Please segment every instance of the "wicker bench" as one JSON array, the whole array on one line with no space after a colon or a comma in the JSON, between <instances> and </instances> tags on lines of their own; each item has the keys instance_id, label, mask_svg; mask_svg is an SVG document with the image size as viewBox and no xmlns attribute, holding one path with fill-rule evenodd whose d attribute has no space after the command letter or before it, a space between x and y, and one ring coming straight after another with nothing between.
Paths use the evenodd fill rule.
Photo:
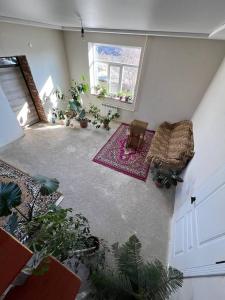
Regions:
<instances>
[{"instance_id":1,"label":"wicker bench","mask_svg":"<svg viewBox=\"0 0 225 300\"><path fill-rule=\"evenodd\" d=\"M147 161L152 164L160 165L161 168L180 170L184 168L189 160L193 157L194 153L194 145L193 136L192 121L181 121L173 124L165 122L159 126L153 138L148 155L147 156Z\"/></svg>"}]
</instances>

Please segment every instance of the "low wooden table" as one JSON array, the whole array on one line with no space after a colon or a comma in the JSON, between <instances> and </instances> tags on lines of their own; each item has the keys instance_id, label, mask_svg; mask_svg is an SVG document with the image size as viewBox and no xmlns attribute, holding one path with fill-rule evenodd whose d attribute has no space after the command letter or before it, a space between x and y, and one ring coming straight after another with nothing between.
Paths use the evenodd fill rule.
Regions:
<instances>
[{"instance_id":1,"label":"low wooden table","mask_svg":"<svg viewBox=\"0 0 225 300\"><path fill-rule=\"evenodd\" d=\"M135 120L131 122L130 126L129 133L126 145L127 148L132 148L136 150L140 148L142 145L144 141L144 138L146 130L148 126L148 124L149 123L138 120Z\"/></svg>"}]
</instances>

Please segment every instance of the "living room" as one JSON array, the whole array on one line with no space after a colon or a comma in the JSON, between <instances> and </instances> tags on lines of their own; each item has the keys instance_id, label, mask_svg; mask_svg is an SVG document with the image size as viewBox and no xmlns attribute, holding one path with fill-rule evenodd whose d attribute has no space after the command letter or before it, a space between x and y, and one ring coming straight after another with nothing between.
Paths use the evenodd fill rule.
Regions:
<instances>
[{"instance_id":1,"label":"living room","mask_svg":"<svg viewBox=\"0 0 225 300\"><path fill-rule=\"evenodd\" d=\"M39 174L56 179L54 193L48 197L42 211L46 214L46 205L55 201L64 209L71 208L73 217L81 213L89 222L92 235L111 244L118 242L122 245L134 234L142 244L141 253L144 259L153 262L157 259L166 267L168 263L183 272L181 287L171 299L224 299L223 283L224 279L222 250L224 224L220 213L224 207L222 201L218 200L218 206L202 206L203 200L197 200L204 196L204 200L223 183L224 150L225 145L223 135L225 106L223 102L224 88L223 80L224 70L225 43L223 39L223 28L210 36L223 21L221 14L225 8L215 5L201 6L202 10L187 5L185 9L174 3L181 16L189 12L189 23L186 18L182 20L168 11L168 18L162 18L163 6L158 10L151 10L144 1L137 10L135 2L128 11L118 1L110 3L110 8L96 0L96 8L92 8L86 3L68 1L63 8L49 1L50 10L42 3L26 3L23 11L18 11L14 1L0 2L1 13L0 22L0 104L0 148L1 170L1 183L16 182L22 191L22 202L31 201L38 208L42 196L38 195L32 178ZM163 137L169 128L161 127L164 122L175 123L188 120L188 131L193 129L193 140L188 138L185 152L189 146L193 153L182 161L182 167L172 173L155 174L149 166L147 155L161 128ZM137 149L128 145L129 133L132 141L132 124L141 125L143 132L139 137ZM14 104L21 96L12 86L12 82L17 89L25 86L24 99L26 105L19 108ZM211 21L201 18L203 11L211 11L213 17ZM29 201L25 191L29 182L34 197ZM220 220L205 229L203 225L209 218ZM86 280L78 273L83 284L77 299L84 294ZM197 237L189 233L196 230L196 224L200 227ZM136 9L139 14L135 22L131 21ZM147 10L154 15L149 24ZM35 111L34 121L30 120L33 106ZM161 178L170 182L168 189L163 183ZM5 299L13 299L13 292L8 294ZM208 207L209 211L201 211L198 207ZM111 17L118 11L118 21ZM124 299L110 296L101 299ZM34 12L31 5L36 5L38 9ZM10 212L14 213L17 207L11 207ZM165 290L162 299L168 299ZM171 142L171 147L176 149L176 144ZM196 23L196 15L202 20ZM52 255L60 260L61 255ZM199 216L198 223L193 216ZM160 21L155 20L157 13ZM110 152L110 164L107 160ZM133 123L134 119L141 123ZM215 194L216 199L222 199ZM121 147L116 148L117 142Z\"/></svg>"}]
</instances>

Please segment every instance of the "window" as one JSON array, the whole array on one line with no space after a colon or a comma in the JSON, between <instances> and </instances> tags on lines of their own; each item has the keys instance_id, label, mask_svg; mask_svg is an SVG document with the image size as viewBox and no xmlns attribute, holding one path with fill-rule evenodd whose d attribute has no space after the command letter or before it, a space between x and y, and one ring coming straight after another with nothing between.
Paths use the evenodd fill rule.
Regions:
<instances>
[{"instance_id":1,"label":"window","mask_svg":"<svg viewBox=\"0 0 225 300\"><path fill-rule=\"evenodd\" d=\"M11 67L11 66L13 67L18 65L17 58L15 57L0 57L0 68L5 67Z\"/></svg>"},{"instance_id":2,"label":"window","mask_svg":"<svg viewBox=\"0 0 225 300\"><path fill-rule=\"evenodd\" d=\"M96 94L99 89L104 88L106 91L108 97L114 98L123 102L133 103L134 99L136 95L137 87L137 81L140 62L141 52L141 47L133 47L114 45L91 43L89 43L89 57L90 73L92 93Z\"/></svg>"}]
</instances>

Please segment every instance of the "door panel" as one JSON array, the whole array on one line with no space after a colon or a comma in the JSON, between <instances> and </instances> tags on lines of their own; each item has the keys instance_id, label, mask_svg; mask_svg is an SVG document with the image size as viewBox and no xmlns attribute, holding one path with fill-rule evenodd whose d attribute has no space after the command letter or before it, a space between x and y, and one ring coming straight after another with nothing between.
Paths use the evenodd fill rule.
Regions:
<instances>
[{"instance_id":1,"label":"door panel","mask_svg":"<svg viewBox=\"0 0 225 300\"><path fill-rule=\"evenodd\" d=\"M225 192L225 185L216 191L207 198L202 201L201 203L196 206L196 222L197 226L198 248L202 245L206 245L208 243L212 242L216 242L217 239L222 239L225 235L224 212Z\"/></svg>"},{"instance_id":2,"label":"door panel","mask_svg":"<svg viewBox=\"0 0 225 300\"><path fill-rule=\"evenodd\" d=\"M183 206L182 206L175 211L172 222L172 251L170 264L183 271L186 276L192 276L216 274L225 274L225 262L222 266L221 264L225 259L225 175L225 167L219 170L212 176L199 188L192 194L196 198L195 202L191 203L191 199L187 199Z\"/></svg>"},{"instance_id":3,"label":"door panel","mask_svg":"<svg viewBox=\"0 0 225 300\"><path fill-rule=\"evenodd\" d=\"M182 217L176 221L175 224L175 237L174 252L175 256L183 254L185 250L184 240L185 234L185 217Z\"/></svg>"}]
</instances>

